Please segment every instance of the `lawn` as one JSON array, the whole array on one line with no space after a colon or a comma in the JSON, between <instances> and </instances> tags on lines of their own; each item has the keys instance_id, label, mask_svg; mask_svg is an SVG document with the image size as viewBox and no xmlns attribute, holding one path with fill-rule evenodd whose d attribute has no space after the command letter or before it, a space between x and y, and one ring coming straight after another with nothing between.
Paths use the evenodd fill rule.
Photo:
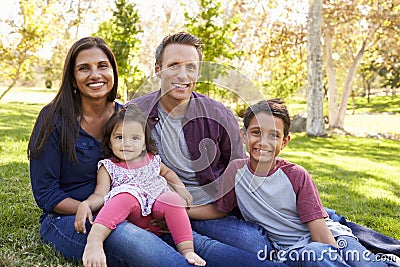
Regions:
<instances>
[{"instance_id":1,"label":"lawn","mask_svg":"<svg viewBox=\"0 0 400 267\"><path fill-rule=\"evenodd\" d=\"M400 96L398 95L396 96L375 96L370 98L370 102L368 104L367 98L361 97L355 97L355 114L361 114L392 113L400 113ZM286 101L288 105L290 113L294 114L302 112L306 112L307 108L306 104L306 100L294 97ZM347 113L350 114L352 113L352 100L350 99L348 103L348 109ZM324 106L326 110L328 106L327 100L325 100Z\"/></svg>"},{"instance_id":2,"label":"lawn","mask_svg":"<svg viewBox=\"0 0 400 267\"><path fill-rule=\"evenodd\" d=\"M400 139L400 96L379 96L375 97L371 97L369 104L366 98L360 97L355 98L355 112L353 115L352 102L349 102L347 111L344 122L344 129L351 134L364 137L369 135L384 134ZM296 98L291 99L285 100L291 115L302 113L306 113L307 109L307 105L305 100ZM326 99L324 104L325 112L327 114L328 105Z\"/></svg>"},{"instance_id":3,"label":"lawn","mask_svg":"<svg viewBox=\"0 0 400 267\"><path fill-rule=\"evenodd\" d=\"M334 135L329 138L313 138L307 137L303 134L295 134L288 145L282 152L281 156L291 161L296 162L308 170L318 187L324 206L335 210L349 220L368 227L394 238L400 239L400 164L398 155L400 154L400 141L373 139Z\"/></svg>"},{"instance_id":4,"label":"lawn","mask_svg":"<svg viewBox=\"0 0 400 267\"><path fill-rule=\"evenodd\" d=\"M38 219L41 212L35 203L31 190L29 176L29 168L26 151L27 145L32 128L37 115L42 105L37 104L33 105L12 103L6 104L1 103L0 112L0 200L2 207L0 214L0 266L73 266L40 241Z\"/></svg>"},{"instance_id":5,"label":"lawn","mask_svg":"<svg viewBox=\"0 0 400 267\"><path fill-rule=\"evenodd\" d=\"M299 163L309 170L319 189L324 206L335 210L350 220L378 231L393 238L400 239L400 162L398 158L400 151L400 141L373 139L334 135L328 138L310 138L301 133L293 135L288 147L284 149L281 155L287 159ZM29 176L29 167L26 153L26 149L32 127L42 104L2 103L0 109L0 200L2 204L0 215L0 266L73 266L40 241L38 219L41 212L36 205L31 192Z\"/></svg>"}]
</instances>

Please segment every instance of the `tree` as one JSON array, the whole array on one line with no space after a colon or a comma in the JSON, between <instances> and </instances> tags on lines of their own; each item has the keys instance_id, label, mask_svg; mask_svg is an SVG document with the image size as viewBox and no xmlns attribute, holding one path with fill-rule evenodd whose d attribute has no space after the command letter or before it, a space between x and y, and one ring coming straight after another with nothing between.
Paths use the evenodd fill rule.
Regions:
<instances>
[{"instance_id":1,"label":"tree","mask_svg":"<svg viewBox=\"0 0 400 267\"><path fill-rule=\"evenodd\" d=\"M237 0L228 7L224 9L226 13L241 14L241 18L236 28L244 30L235 30L234 39L235 50L242 52L234 61L234 65L238 68L257 84L265 97L279 97L283 99L294 94L304 87L307 78L306 57L306 18L308 10L306 10L307 5L300 1L293 0L279 1L275 0L267 1L251 1Z\"/></svg>"},{"instance_id":2,"label":"tree","mask_svg":"<svg viewBox=\"0 0 400 267\"><path fill-rule=\"evenodd\" d=\"M388 41L378 49L382 50L381 51L378 60L376 60L380 62L372 61L369 62L370 66L381 79L381 85L384 89L387 94L390 87L393 97L396 93L396 89L400 87L400 55L399 57L400 50L398 46L399 36L394 36L392 40Z\"/></svg>"},{"instance_id":3,"label":"tree","mask_svg":"<svg viewBox=\"0 0 400 267\"><path fill-rule=\"evenodd\" d=\"M379 57L375 54L376 55L371 55L371 53L368 53L367 59L369 59L360 64L359 72L362 80L363 89L364 91L363 96L364 94L367 98L367 103L370 103L370 99L372 84L376 79L379 74L381 68L379 63L378 62Z\"/></svg>"},{"instance_id":4,"label":"tree","mask_svg":"<svg viewBox=\"0 0 400 267\"><path fill-rule=\"evenodd\" d=\"M310 0L309 6L308 27L307 57L308 67L308 83L307 106L307 123L306 130L308 135L317 136L324 136L325 134L323 106L323 102L324 96L322 80L322 49L321 42L322 0Z\"/></svg>"},{"instance_id":5,"label":"tree","mask_svg":"<svg viewBox=\"0 0 400 267\"><path fill-rule=\"evenodd\" d=\"M394 35L398 35L398 26L400 22L400 4L393 1L383 2L378 2L370 0L358 1L342 0L340 1L327 1L323 7L324 21L324 40L325 66L328 79L329 126L331 128L338 128L343 129L345 116L349 99L352 92L352 83L359 65L364 55L365 51L378 44L384 42L389 39ZM340 105L338 100L339 94L336 69L340 63L345 71L343 83L340 100ZM333 57L334 53L339 57L341 63L335 62Z\"/></svg>"},{"instance_id":6,"label":"tree","mask_svg":"<svg viewBox=\"0 0 400 267\"><path fill-rule=\"evenodd\" d=\"M185 6L175 1L135 1L137 4L138 13L140 17L140 22L141 28L145 34L140 34L140 49L136 57L135 62L140 63L139 68L148 76L154 75L154 65L155 59L154 57L156 48L163 38L167 35L175 32L184 31L183 21L184 15L183 17ZM192 2L195 0L186 0L184 4L190 4L187 2Z\"/></svg>"},{"instance_id":7,"label":"tree","mask_svg":"<svg viewBox=\"0 0 400 267\"><path fill-rule=\"evenodd\" d=\"M0 54L2 55L2 59L0 62L0 73L4 80L9 80L10 83L5 91L0 96L0 100L14 87L17 82L24 74L32 72L32 70L38 60L38 58L36 54L50 35L51 30L47 11L51 1L44 1L38 0L34 1L30 0L20 0L19 5L20 9L19 13L21 21L7 20L6 22L12 30L8 37L0 40Z\"/></svg>"},{"instance_id":8,"label":"tree","mask_svg":"<svg viewBox=\"0 0 400 267\"><path fill-rule=\"evenodd\" d=\"M188 7L184 13L185 19L184 27L187 28L187 31L201 39L203 43L203 61L207 62L224 63L230 63L228 62L239 54L234 50L234 45L232 41L233 34L236 29L239 17L235 16L226 21L223 15L223 11L221 7L221 2L212 0L198 0L198 13L189 12ZM212 91L217 94L224 96L228 93L226 90L221 90L209 83L204 84L200 84L196 87L198 91L209 94ZM202 80L206 82L212 82L208 80L215 78L215 70L203 68ZM217 66L209 63L208 68L218 67Z\"/></svg>"},{"instance_id":9,"label":"tree","mask_svg":"<svg viewBox=\"0 0 400 267\"><path fill-rule=\"evenodd\" d=\"M137 35L142 32L139 22L139 18L138 13L134 4L129 3L125 0L116 0L115 4L116 6L113 12L113 17L108 21L104 22L100 25L96 35L100 36L105 39L110 46L114 53L118 66L119 75L122 79L123 96L124 100L128 100L134 93L144 78L144 74L139 69L135 60L140 42Z\"/></svg>"},{"instance_id":10,"label":"tree","mask_svg":"<svg viewBox=\"0 0 400 267\"><path fill-rule=\"evenodd\" d=\"M295 94L300 89L304 86L307 77L306 58L306 36L305 31L302 25L292 25L278 21L273 23L268 31L269 38L262 45L260 51L255 52L260 55L259 67L262 72L261 77L261 83L265 90L265 94L270 97L278 97L284 99Z\"/></svg>"}]
</instances>

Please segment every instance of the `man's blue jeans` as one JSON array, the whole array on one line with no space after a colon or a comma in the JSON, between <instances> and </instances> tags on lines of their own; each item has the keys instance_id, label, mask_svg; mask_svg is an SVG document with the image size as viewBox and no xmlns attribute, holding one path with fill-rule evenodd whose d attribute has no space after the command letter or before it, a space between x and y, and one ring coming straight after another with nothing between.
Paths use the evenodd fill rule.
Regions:
<instances>
[{"instance_id":1,"label":"man's blue jeans","mask_svg":"<svg viewBox=\"0 0 400 267\"><path fill-rule=\"evenodd\" d=\"M192 229L198 233L219 241L246 251L256 256L261 251L271 251L273 248L266 231L264 228L254 223L239 219L234 216L228 216L224 218L213 220L191 220Z\"/></svg>"}]
</instances>

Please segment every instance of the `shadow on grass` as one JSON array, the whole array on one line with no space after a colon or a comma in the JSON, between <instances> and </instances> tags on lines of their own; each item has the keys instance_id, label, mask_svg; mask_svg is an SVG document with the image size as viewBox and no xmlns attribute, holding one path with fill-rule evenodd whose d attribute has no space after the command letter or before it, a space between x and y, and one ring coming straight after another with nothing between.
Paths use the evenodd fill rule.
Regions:
<instances>
[{"instance_id":1,"label":"shadow on grass","mask_svg":"<svg viewBox=\"0 0 400 267\"><path fill-rule=\"evenodd\" d=\"M398 158L400 150L400 141L388 141L381 144L375 140L354 138L354 146L349 146L352 142L341 143L340 139L348 137L332 138L312 138L304 136L295 136L289 144L290 152L282 156L302 166L310 173L318 187L324 206L335 210L351 221L369 227L393 238L400 239L397 229L399 228L400 214L399 198L400 194L400 183L398 178L393 172L386 176L377 174L372 171L365 170L365 165L359 171L355 170L356 159L359 158L371 164L385 164L382 171L389 172L386 168L400 169ZM334 158L337 154L341 158L349 157L348 169L341 168Z\"/></svg>"},{"instance_id":2,"label":"shadow on grass","mask_svg":"<svg viewBox=\"0 0 400 267\"><path fill-rule=\"evenodd\" d=\"M360 138L348 136L334 136L327 138L316 138L298 135L292 138L289 144L290 149L295 152L308 152L312 154L316 153L327 160L336 155L340 156L369 159L369 160L379 162L384 162L388 164L399 164L398 156L400 153L400 141L386 140L383 142L377 139L369 138ZM349 145L349 143L354 143L354 145ZM345 139L345 142L340 142Z\"/></svg>"},{"instance_id":3,"label":"shadow on grass","mask_svg":"<svg viewBox=\"0 0 400 267\"><path fill-rule=\"evenodd\" d=\"M2 171L2 176L0 180L0 201L3 205L0 215L0 220L1 224L0 231L0 266L79 266L70 262L57 252L43 242L40 237L39 230L39 218L42 212L35 203L31 189L28 167L28 162L18 162L14 161L6 164L2 164L0 167Z\"/></svg>"},{"instance_id":4,"label":"shadow on grass","mask_svg":"<svg viewBox=\"0 0 400 267\"><path fill-rule=\"evenodd\" d=\"M38 114L43 105L35 104L10 103L6 103L1 105L0 112L1 116L0 123L1 135L21 139L28 139L31 133L34 124Z\"/></svg>"},{"instance_id":5,"label":"shadow on grass","mask_svg":"<svg viewBox=\"0 0 400 267\"><path fill-rule=\"evenodd\" d=\"M357 98L357 100L355 104L355 109L364 110L368 110L368 112L375 113L382 113L382 111L394 112L395 113L400 113L400 96L396 95L397 96L390 96L374 97L370 99L370 103L368 103L367 98ZM349 103L349 109L353 108L351 107L351 103Z\"/></svg>"},{"instance_id":6,"label":"shadow on grass","mask_svg":"<svg viewBox=\"0 0 400 267\"><path fill-rule=\"evenodd\" d=\"M40 237L39 230L39 219L41 212L34 200L31 188L29 174L29 166L26 154L26 147L34 124L38 114L43 105L39 104L6 103L1 105L0 110L0 167L1 171L0 176L0 201L3 205L0 214L0 266L79 266L67 260L61 255L49 246L43 243Z\"/></svg>"}]
</instances>

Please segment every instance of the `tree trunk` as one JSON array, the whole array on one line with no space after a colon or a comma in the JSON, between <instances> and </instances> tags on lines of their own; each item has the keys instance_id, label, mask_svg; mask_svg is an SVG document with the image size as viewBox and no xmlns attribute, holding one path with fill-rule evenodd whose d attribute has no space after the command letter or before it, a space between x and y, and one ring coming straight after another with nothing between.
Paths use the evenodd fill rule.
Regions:
<instances>
[{"instance_id":1,"label":"tree trunk","mask_svg":"<svg viewBox=\"0 0 400 267\"><path fill-rule=\"evenodd\" d=\"M324 136L325 134L323 106L323 101L324 97L322 77L322 61L321 40L322 0L310 0L309 10L308 29L307 49L308 75L307 111L307 121L306 130L308 135L315 136Z\"/></svg>"},{"instance_id":2,"label":"tree trunk","mask_svg":"<svg viewBox=\"0 0 400 267\"><path fill-rule=\"evenodd\" d=\"M16 80L13 80L13 81L3 93L1 94L0 99L0 100L13 88L16 83Z\"/></svg>"},{"instance_id":3,"label":"tree trunk","mask_svg":"<svg viewBox=\"0 0 400 267\"><path fill-rule=\"evenodd\" d=\"M329 115L328 113L329 119L329 128L333 128L337 127L337 120L339 111L338 106L337 96L338 88L337 90L336 72L332 56L333 52L332 51L332 41L331 30L328 24L325 33L325 54L326 70L328 82L328 101Z\"/></svg>"},{"instance_id":4,"label":"tree trunk","mask_svg":"<svg viewBox=\"0 0 400 267\"><path fill-rule=\"evenodd\" d=\"M364 40L351 65L348 71L345 81L340 104L338 117L337 121L338 125L337 124L338 128L343 129L344 127L344 120L346 112L349 99L351 94L352 88L352 83L358 66L364 54L366 44L366 40Z\"/></svg>"}]
</instances>

